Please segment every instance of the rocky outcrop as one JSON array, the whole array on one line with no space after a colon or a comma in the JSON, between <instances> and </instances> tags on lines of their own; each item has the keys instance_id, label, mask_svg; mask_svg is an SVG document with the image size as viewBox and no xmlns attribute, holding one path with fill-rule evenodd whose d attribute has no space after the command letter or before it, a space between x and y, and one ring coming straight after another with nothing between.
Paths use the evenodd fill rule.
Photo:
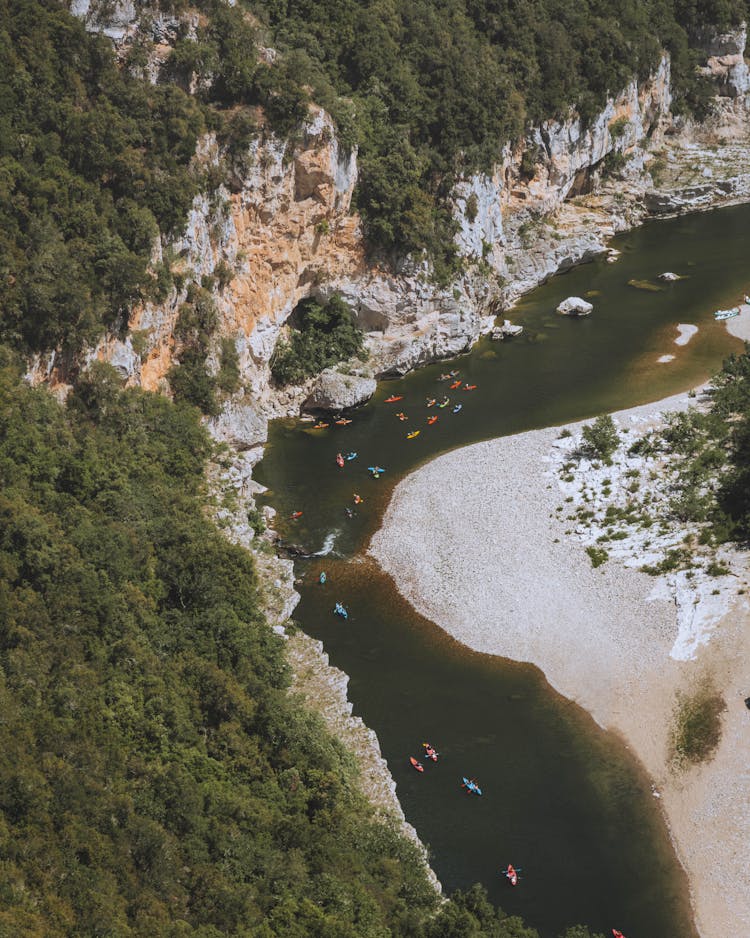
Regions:
<instances>
[{"instance_id":1,"label":"rocky outcrop","mask_svg":"<svg viewBox=\"0 0 750 938\"><path fill-rule=\"evenodd\" d=\"M327 369L316 379L310 394L304 403L304 409L310 410L339 411L356 406L368 400L374 393L376 389L376 381L373 377L351 374L344 374L333 369Z\"/></svg>"},{"instance_id":2,"label":"rocky outcrop","mask_svg":"<svg viewBox=\"0 0 750 938\"><path fill-rule=\"evenodd\" d=\"M587 316L593 311L593 304L577 296L571 296L562 301L555 309L559 314L576 317Z\"/></svg>"},{"instance_id":3,"label":"rocky outcrop","mask_svg":"<svg viewBox=\"0 0 750 938\"><path fill-rule=\"evenodd\" d=\"M703 72L716 82L719 94L731 98L740 98L745 96L750 89L750 72L744 58L747 37L746 24L730 32L719 34L706 33L702 38L707 60Z\"/></svg>"}]
</instances>

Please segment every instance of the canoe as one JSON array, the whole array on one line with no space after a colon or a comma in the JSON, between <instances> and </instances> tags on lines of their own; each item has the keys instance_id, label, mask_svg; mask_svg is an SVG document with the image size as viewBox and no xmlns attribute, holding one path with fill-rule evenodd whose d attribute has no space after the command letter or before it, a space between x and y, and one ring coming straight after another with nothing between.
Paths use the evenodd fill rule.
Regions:
<instances>
[{"instance_id":1,"label":"canoe","mask_svg":"<svg viewBox=\"0 0 750 938\"><path fill-rule=\"evenodd\" d=\"M422 764L418 760L412 756L409 761L414 769L420 773L424 772L424 768Z\"/></svg>"},{"instance_id":2,"label":"canoe","mask_svg":"<svg viewBox=\"0 0 750 938\"><path fill-rule=\"evenodd\" d=\"M436 416L432 416L427 419L427 424L430 425L434 424L438 419L438 417Z\"/></svg>"},{"instance_id":3,"label":"canoe","mask_svg":"<svg viewBox=\"0 0 750 938\"><path fill-rule=\"evenodd\" d=\"M409 440L414 438L419 435L421 431L417 430L411 432L406 435L406 439Z\"/></svg>"},{"instance_id":4,"label":"canoe","mask_svg":"<svg viewBox=\"0 0 750 938\"><path fill-rule=\"evenodd\" d=\"M723 310L719 310L714 313L715 320L722 321L739 316L741 311L739 307L734 307L734 308Z\"/></svg>"},{"instance_id":5,"label":"canoe","mask_svg":"<svg viewBox=\"0 0 750 938\"><path fill-rule=\"evenodd\" d=\"M393 395L385 399L385 403L390 403L399 401L403 399L403 395Z\"/></svg>"},{"instance_id":6,"label":"canoe","mask_svg":"<svg viewBox=\"0 0 750 938\"><path fill-rule=\"evenodd\" d=\"M505 874L507 878L512 886L516 886L518 882L518 877L517 872L514 867L510 864L508 864Z\"/></svg>"}]
</instances>

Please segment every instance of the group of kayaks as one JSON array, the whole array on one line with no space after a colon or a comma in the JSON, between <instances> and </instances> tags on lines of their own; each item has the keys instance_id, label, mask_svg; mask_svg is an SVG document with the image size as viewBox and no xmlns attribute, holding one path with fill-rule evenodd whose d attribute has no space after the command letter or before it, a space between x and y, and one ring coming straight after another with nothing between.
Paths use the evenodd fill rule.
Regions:
<instances>
[{"instance_id":1,"label":"group of kayaks","mask_svg":"<svg viewBox=\"0 0 750 938\"><path fill-rule=\"evenodd\" d=\"M423 742L422 744L424 751L424 757L434 762L438 762L438 753L429 742ZM412 766L417 772L422 773L424 772L424 765L414 757L410 755L409 761Z\"/></svg>"},{"instance_id":2,"label":"group of kayaks","mask_svg":"<svg viewBox=\"0 0 750 938\"><path fill-rule=\"evenodd\" d=\"M465 383L458 377L459 371L455 371L445 374L441 374L439 380L444 381L452 380L449 389L466 391L475 390L478 386ZM445 394L439 402L437 398L427 398L425 404L427 408L437 407L439 409L447 408L451 403L450 397ZM403 395L394 394L385 399L385 403L397 403L404 399ZM406 434L406 440L413 440L420 435L421 429L413 429ZM428 426L434 425L438 420L438 414L428 416L426 422ZM395 416L401 421L407 421L410 417L403 411L398 411ZM456 415L462 411L463 404L459 402L452 407L451 412Z\"/></svg>"}]
</instances>

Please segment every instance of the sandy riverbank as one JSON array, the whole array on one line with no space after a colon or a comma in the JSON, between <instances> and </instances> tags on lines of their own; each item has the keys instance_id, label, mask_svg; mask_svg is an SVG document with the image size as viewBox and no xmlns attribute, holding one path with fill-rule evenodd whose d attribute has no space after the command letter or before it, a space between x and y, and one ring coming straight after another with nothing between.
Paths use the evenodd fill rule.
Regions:
<instances>
[{"instance_id":1,"label":"sandy riverbank","mask_svg":"<svg viewBox=\"0 0 750 938\"><path fill-rule=\"evenodd\" d=\"M742 702L750 692L750 613L742 596L711 630L709 640L695 649L693 658L678 661L673 655L679 633L674 598L653 599L655 578L613 560L595 569L581 544L572 540L571 524L559 508L564 500L548 459L561 430L552 428L473 445L439 457L399 483L371 551L414 607L471 648L539 665L553 686L591 712L600 723L621 733L649 772L661 796L676 847L690 878L698 927L703 938L719 938L750 933L750 777L747 756L750 739L750 713ZM692 689L706 677L723 693L727 705L720 747L711 763L679 772L670 767L669 733L678 692ZM642 422L661 411L686 407L690 400L684 395L619 414L617 420ZM750 333L750 308L731 324Z\"/></svg>"}]
</instances>

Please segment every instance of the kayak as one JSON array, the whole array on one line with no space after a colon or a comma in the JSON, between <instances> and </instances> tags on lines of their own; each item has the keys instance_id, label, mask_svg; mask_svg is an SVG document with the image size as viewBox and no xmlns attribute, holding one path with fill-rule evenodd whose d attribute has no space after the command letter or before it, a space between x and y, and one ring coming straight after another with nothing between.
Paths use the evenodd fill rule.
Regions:
<instances>
[{"instance_id":1,"label":"kayak","mask_svg":"<svg viewBox=\"0 0 750 938\"><path fill-rule=\"evenodd\" d=\"M436 403L436 399L428 399L426 402L426 406L429 408L435 405Z\"/></svg>"},{"instance_id":2,"label":"kayak","mask_svg":"<svg viewBox=\"0 0 750 938\"><path fill-rule=\"evenodd\" d=\"M434 424L438 419L439 418L435 415L436 416L432 416L427 419L427 424L430 425Z\"/></svg>"},{"instance_id":3,"label":"kayak","mask_svg":"<svg viewBox=\"0 0 750 938\"><path fill-rule=\"evenodd\" d=\"M324 571L320 573L319 578L319 582L321 585L326 583L327 577L325 571Z\"/></svg>"},{"instance_id":4,"label":"kayak","mask_svg":"<svg viewBox=\"0 0 750 938\"><path fill-rule=\"evenodd\" d=\"M465 384L463 388L464 392L465 391L473 390L477 388L477 385L471 385Z\"/></svg>"},{"instance_id":5,"label":"kayak","mask_svg":"<svg viewBox=\"0 0 750 938\"><path fill-rule=\"evenodd\" d=\"M409 440L414 438L418 436L421 431L417 430L411 432L406 435L406 439Z\"/></svg>"},{"instance_id":6,"label":"kayak","mask_svg":"<svg viewBox=\"0 0 750 938\"><path fill-rule=\"evenodd\" d=\"M457 380L452 384L449 387L454 390L457 389L461 386L461 380Z\"/></svg>"},{"instance_id":7,"label":"kayak","mask_svg":"<svg viewBox=\"0 0 750 938\"><path fill-rule=\"evenodd\" d=\"M336 461L337 465L341 468L345 467L344 466L345 461L343 456L340 452L336 456Z\"/></svg>"},{"instance_id":8,"label":"kayak","mask_svg":"<svg viewBox=\"0 0 750 938\"><path fill-rule=\"evenodd\" d=\"M463 787L466 787L467 793L471 793L482 796L482 792L475 780L470 780L463 776Z\"/></svg>"},{"instance_id":9,"label":"kayak","mask_svg":"<svg viewBox=\"0 0 750 938\"><path fill-rule=\"evenodd\" d=\"M329 423L324 422L320 422L314 425L313 425L312 429L322 429L330 427Z\"/></svg>"},{"instance_id":10,"label":"kayak","mask_svg":"<svg viewBox=\"0 0 750 938\"><path fill-rule=\"evenodd\" d=\"M512 886L516 886L518 882L518 876L517 872L514 867L510 864L508 864L507 869L505 875L509 881Z\"/></svg>"},{"instance_id":11,"label":"kayak","mask_svg":"<svg viewBox=\"0 0 750 938\"><path fill-rule=\"evenodd\" d=\"M292 520L296 520L300 518L303 514L303 512L301 511L295 511L291 513L290 517Z\"/></svg>"},{"instance_id":12,"label":"kayak","mask_svg":"<svg viewBox=\"0 0 750 938\"><path fill-rule=\"evenodd\" d=\"M410 757L410 762L413 768L420 773L424 772L424 767L415 757Z\"/></svg>"},{"instance_id":13,"label":"kayak","mask_svg":"<svg viewBox=\"0 0 750 938\"><path fill-rule=\"evenodd\" d=\"M450 402L449 398L445 397L438 405L439 408L443 408L447 406Z\"/></svg>"},{"instance_id":14,"label":"kayak","mask_svg":"<svg viewBox=\"0 0 750 938\"><path fill-rule=\"evenodd\" d=\"M393 395L385 399L386 404L387 403L391 403L399 401L403 399L403 395Z\"/></svg>"},{"instance_id":15,"label":"kayak","mask_svg":"<svg viewBox=\"0 0 750 938\"><path fill-rule=\"evenodd\" d=\"M347 454L346 454L345 458L348 462L356 458L358 454L355 452L351 452Z\"/></svg>"},{"instance_id":16,"label":"kayak","mask_svg":"<svg viewBox=\"0 0 750 938\"><path fill-rule=\"evenodd\" d=\"M352 419L341 418L334 421L336 425L344 426L352 423Z\"/></svg>"},{"instance_id":17,"label":"kayak","mask_svg":"<svg viewBox=\"0 0 750 938\"><path fill-rule=\"evenodd\" d=\"M395 415L397 416L399 420L404 421L408 420L408 417L402 412L400 412Z\"/></svg>"},{"instance_id":18,"label":"kayak","mask_svg":"<svg viewBox=\"0 0 750 938\"><path fill-rule=\"evenodd\" d=\"M348 617L348 612L344 606L340 602L336 602L334 609L334 614L338 615L346 620Z\"/></svg>"},{"instance_id":19,"label":"kayak","mask_svg":"<svg viewBox=\"0 0 750 938\"><path fill-rule=\"evenodd\" d=\"M355 493L353 495L353 500L355 504L360 504L364 501L362 497L359 494Z\"/></svg>"},{"instance_id":20,"label":"kayak","mask_svg":"<svg viewBox=\"0 0 750 938\"><path fill-rule=\"evenodd\" d=\"M458 403L453 409L451 413L456 414L460 412L462 408L462 404Z\"/></svg>"},{"instance_id":21,"label":"kayak","mask_svg":"<svg viewBox=\"0 0 750 938\"><path fill-rule=\"evenodd\" d=\"M368 467L368 471L370 471L373 475L376 478L386 470L381 467L376 466L374 467Z\"/></svg>"},{"instance_id":22,"label":"kayak","mask_svg":"<svg viewBox=\"0 0 750 938\"><path fill-rule=\"evenodd\" d=\"M438 754L432 746L427 742L423 742L423 747L425 751L425 756L435 762L438 760Z\"/></svg>"},{"instance_id":23,"label":"kayak","mask_svg":"<svg viewBox=\"0 0 750 938\"><path fill-rule=\"evenodd\" d=\"M618 930L613 928L612 931L614 938L625 938L625 937L622 932Z\"/></svg>"}]
</instances>

